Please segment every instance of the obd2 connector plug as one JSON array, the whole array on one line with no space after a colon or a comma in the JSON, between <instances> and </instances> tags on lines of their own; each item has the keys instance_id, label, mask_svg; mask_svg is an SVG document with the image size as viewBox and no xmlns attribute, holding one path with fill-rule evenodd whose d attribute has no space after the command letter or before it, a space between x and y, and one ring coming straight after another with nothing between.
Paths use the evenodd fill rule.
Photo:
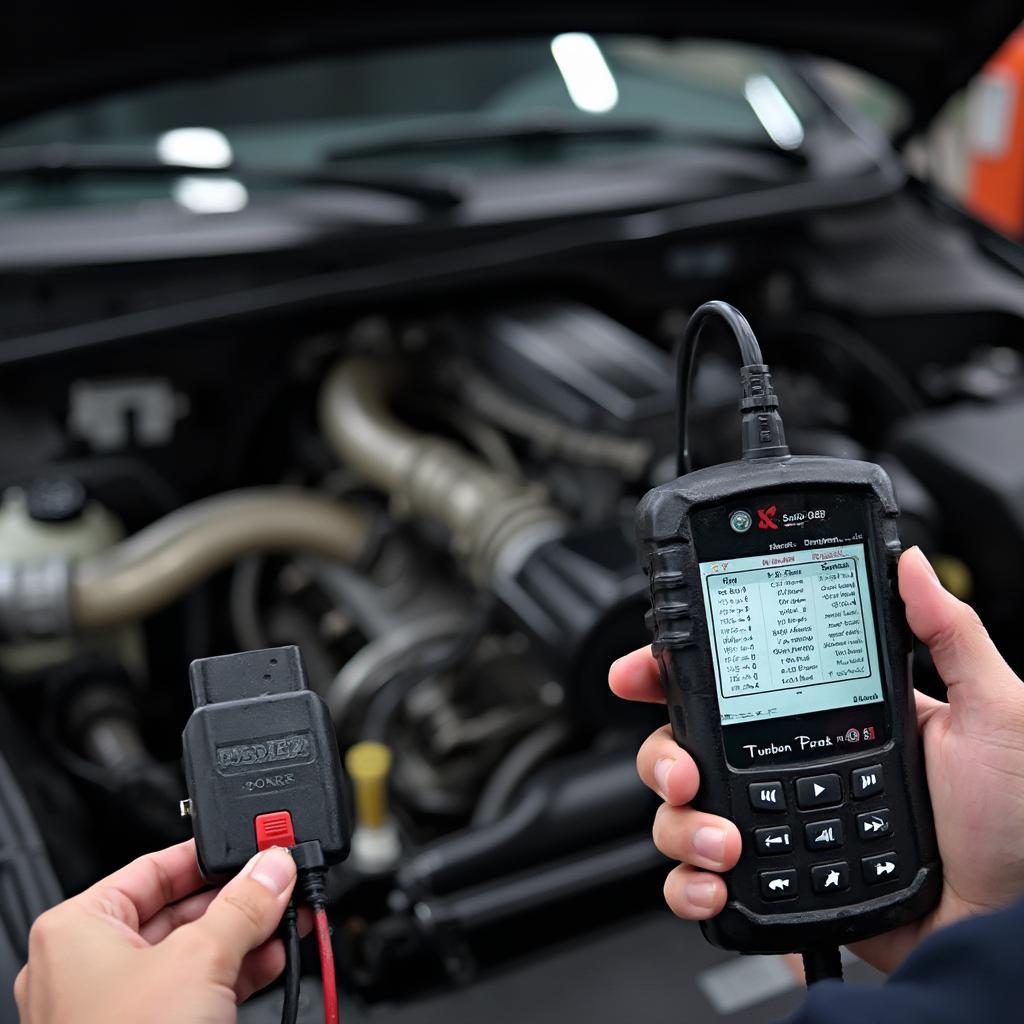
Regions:
<instances>
[{"instance_id":1,"label":"obd2 connector plug","mask_svg":"<svg viewBox=\"0 0 1024 1024\"><path fill-rule=\"evenodd\" d=\"M291 646L195 660L189 668L194 709L183 732L183 761L199 865L206 881L219 885L238 873L255 853L271 846L289 847L298 867L297 893L313 908L324 983L325 1020L337 1021L337 995L326 910L326 868L348 856L352 828L351 817L334 730L326 704L308 688L299 648ZM284 923L289 963L284 1020L294 1019L289 1003L297 1004L294 908L290 908Z\"/></svg>"}]
</instances>

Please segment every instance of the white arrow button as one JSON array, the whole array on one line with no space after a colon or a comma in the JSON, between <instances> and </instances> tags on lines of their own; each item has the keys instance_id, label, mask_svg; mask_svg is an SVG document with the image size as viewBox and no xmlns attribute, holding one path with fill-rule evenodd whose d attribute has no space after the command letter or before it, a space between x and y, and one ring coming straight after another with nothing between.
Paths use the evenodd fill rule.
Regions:
<instances>
[{"instance_id":1,"label":"white arrow button","mask_svg":"<svg viewBox=\"0 0 1024 1024\"><path fill-rule=\"evenodd\" d=\"M798 779L796 783L797 798L798 806L805 809L841 802L842 796L842 788L838 775L820 775L816 777Z\"/></svg>"}]
</instances>

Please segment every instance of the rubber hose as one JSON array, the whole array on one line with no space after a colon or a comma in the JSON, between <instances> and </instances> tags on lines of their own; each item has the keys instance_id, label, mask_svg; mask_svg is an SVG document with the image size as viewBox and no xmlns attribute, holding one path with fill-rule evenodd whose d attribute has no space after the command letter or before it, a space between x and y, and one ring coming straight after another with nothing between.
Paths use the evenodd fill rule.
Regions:
<instances>
[{"instance_id":1,"label":"rubber hose","mask_svg":"<svg viewBox=\"0 0 1024 1024\"><path fill-rule=\"evenodd\" d=\"M370 538L370 518L362 512L310 492L280 487L237 491L204 499L181 508L111 548L75 563L71 583L71 602L74 624L83 629L103 628L144 617L164 607L216 571L243 556L264 551L304 551L351 563L360 560Z\"/></svg>"},{"instance_id":2,"label":"rubber hose","mask_svg":"<svg viewBox=\"0 0 1024 1024\"><path fill-rule=\"evenodd\" d=\"M503 816L519 788L539 766L565 745L571 736L572 730L568 722L554 720L539 727L519 741L505 756L487 781L478 799L470 824L475 827L492 824Z\"/></svg>"},{"instance_id":3,"label":"rubber hose","mask_svg":"<svg viewBox=\"0 0 1024 1024\"><path fill-rule=\"evenodd\" d=\"M450 531L455 552L464 558L477 582L486 584L500 566L506 570L522 561L536 546L564 532L564 518L549 502L542 488L518 482L497 472L453 442L443 438L419 433L399 421L389 409L389 399L399 380L393 367L369 358L355 357L339 361L328 375L320 395L321 428L339 457L374 485L390 495L404 512L442 522Z\"/></svg>"}]
</instances>

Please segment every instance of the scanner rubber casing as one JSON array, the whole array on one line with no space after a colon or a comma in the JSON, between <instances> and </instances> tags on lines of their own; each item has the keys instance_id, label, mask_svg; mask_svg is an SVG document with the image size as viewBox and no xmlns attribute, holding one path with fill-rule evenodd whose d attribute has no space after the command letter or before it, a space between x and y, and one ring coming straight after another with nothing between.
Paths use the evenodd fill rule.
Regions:
<instances>
[{"instance_id":1,"label":"scanner rubber casing","mask_svg":"<svg viewBox=\"0 0 1024 1024\"><path fill-rule=\"evenodd\" d=\"M737 866L725 876L730 896L721 914L700 924L707 940L720 947L747 953L801 952L825 945L841 945L876 935L923 916L939 900L942 878L918 732L911 679L912 639L898 590L897 565L902 548L897 531L898 508L889 477L877 464L811 455L739 461L701 469L651 490L640 502L635 516L638 547L650 585L654 638L653 651L659 663L674 739L696 760L701 784L692 806L736 821L743 837L743 853ZM884 667L890 735L882 747L799 763L740 769L727 764L700 570L691 532L691 514L715 505L726 511L737 501L756 502L756 494L803 490L825 491L859 496L865 503L869 524L864 540L873 569L872 582L880 656ZM753 849L752 830L758 826L792 823L796 834L811 816L792 807L795 778L833 771L848 779L852 768L883 763L888 797L893 806L904 866L899 880L855 903L828 907L827 901L767 904L758 897L753 878L764 864ZM748 784L766 779L781 780L791 808L784 819L759 817L747 799ZM800 850L796 857L800 869L829 857Z\"/></svg>"}]
</instances>

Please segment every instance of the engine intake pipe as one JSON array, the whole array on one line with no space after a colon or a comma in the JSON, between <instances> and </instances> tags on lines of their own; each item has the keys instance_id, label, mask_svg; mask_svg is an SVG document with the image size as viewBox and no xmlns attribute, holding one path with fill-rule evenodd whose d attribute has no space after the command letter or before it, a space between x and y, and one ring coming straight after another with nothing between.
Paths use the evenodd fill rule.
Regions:
<instances>
[{"instance_id":1,"label":"engine intake pipe","mask_svg":"<svg viewBox=\"0 0 1024 1024\"><path fill-rule=\"evenodd\" d=\"M390 410L389 400L401 381L397 369L368 357L351 357L337 363L322 386L319 410L321 427L339 458L392 498L399 510L438 521L450 530L452 550L464 560L474 581L485 586L497 575L505 576L514 572L539 546L565 532L564 517L548 500L544 489L500 475L448 439L419 433L401 423Z\"/></svg>"},{"instance_id":2,"label":"engine intake pipe","mask_svg":"<svg viewBox=\"0 0 1024 1024\"><path fill-rule=\"evenodd\" d=\"M166 606L218 570L245 555L268 551L304 551L352 563L362 560L372 535L369 515L311 492L276 487L236 491L204 499L179 509L105 551L74 562L56 561L48 563L0 565L0 635L18 639L105 628L140 619Z\"/></svg>"}]
</instances>

